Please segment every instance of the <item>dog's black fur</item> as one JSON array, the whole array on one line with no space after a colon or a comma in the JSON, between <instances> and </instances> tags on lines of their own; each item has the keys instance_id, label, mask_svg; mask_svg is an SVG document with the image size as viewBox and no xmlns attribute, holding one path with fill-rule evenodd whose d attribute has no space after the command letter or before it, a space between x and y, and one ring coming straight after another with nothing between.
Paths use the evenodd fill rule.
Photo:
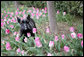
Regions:
<instances>
[{"instance_id":1,"label":"dog's black fur","mask_svg":"<svg viewBox=\"0 0 84 57\"><path fill-rule=\"evenodd\" d=\"M25 20L24 18L21 22L21 20L18 16L17 19L17 20L21 27L20 30L20 38L22 35L26 36L27 38L27 33L30 33L32 37L36 38L35 37L35 34L33 32L33 28L37 28L36 27L34 20L30 18L30 16L29 14ZM23 41L24 43L24 38L25 38L24 36Z\"/></svg>"}]
</instances>

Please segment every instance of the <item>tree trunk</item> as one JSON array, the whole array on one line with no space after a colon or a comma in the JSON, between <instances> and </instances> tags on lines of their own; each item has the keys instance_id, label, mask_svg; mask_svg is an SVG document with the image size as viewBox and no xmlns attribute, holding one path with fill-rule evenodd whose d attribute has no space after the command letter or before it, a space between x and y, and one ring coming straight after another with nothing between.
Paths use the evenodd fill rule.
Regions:
<instances>
[{"instance_id":1,"label":"tree trunk","mask_svg":"<svg viewBox=\"0 0 84 57\"><path fill-rule=\"evenodd\" d=\"M16 10L18 7L18 1L14 1L15 3Z\"/></svg>"},{"instance_id":2,"label":"tree trunk","mask_svg":"<svg viewBox=\"0 0 84 57\"><path fill-rule=\"evenodd\" d=\"M47 1L48 14L49 24L51 33L56 34L58 33L57 25L56 20L56 14L54 6L54 1Z\"/></svg>"}]
</instances>

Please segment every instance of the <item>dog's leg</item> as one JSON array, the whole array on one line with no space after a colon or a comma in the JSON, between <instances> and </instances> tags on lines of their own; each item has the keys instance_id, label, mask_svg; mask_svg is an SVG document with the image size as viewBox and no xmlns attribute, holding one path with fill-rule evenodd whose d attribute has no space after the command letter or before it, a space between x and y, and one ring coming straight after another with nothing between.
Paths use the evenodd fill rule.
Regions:
<instances>
[{"instance_id":1,"label":"dog's leg","mask_svg":"<svg viewBox=\"0 0 84 57\"><path fill-rule=\"evenodd\" d=\"M34 37L35 40L35 34L31 32L31 36Z\"/></svg>"}]
</instances>

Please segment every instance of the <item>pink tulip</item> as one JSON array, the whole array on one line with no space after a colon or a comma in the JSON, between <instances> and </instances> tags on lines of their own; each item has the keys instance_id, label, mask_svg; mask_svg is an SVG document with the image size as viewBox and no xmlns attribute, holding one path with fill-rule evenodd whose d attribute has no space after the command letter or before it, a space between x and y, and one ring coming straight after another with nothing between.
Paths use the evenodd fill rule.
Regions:
<instances>
[{"instance_id":1,"label":"pink tulip","mask_svg":"<svg viewBox=\"0 0 84 57\"><path fill-rule=\"evenodd\" d=\"M39 41L39 37L37 37L36 36L35 41Z\"/></svg>"},{"instance_id":2,"label":"pink tulip","mask_svg":"<svg viewBox=\"0 0 84 57\"><path fill-rule=\"evenodd\" d=\"M16 51L18 53L22 52L21 51L19 47Z\"/></svg>"},{"instance_id":3,"label":"pink tulip","mask_svg":"<svg viewBox=\"0 0 84 57\"><path fill-rule=\"evenodd\" d=\"M58 41L58 36L55 36L55 41Z\"/></svg>"},{"instance_id":4,"label":"pink tulip","mask_svg":"<svg viewBox=\"0 0 84 57\"><path fill-rule=\"evenodd\" d=\"M33 19L34 16L34 13L31 13Z\"/></svg>"},{"instance_id":5,"label":"pink tulip","mask_svg":"<svg viewBox=\"0 0 84 57\"><path fill-rule=\"evenodd\" d=\"M4 26L6 24L4 21Z\"/></svg>"},{"instance_id":6,"label":"pink tulip","mask_svg":"<svg viewBox=\"0 0 84 57\"><path fill-rule=\"evenodd\" d=\"M5 16L8 17L8 15Z\"/></svg>"},{"instance_id":7,"label":"pink tulip","mask_svg":"<svg viewBox=\"0 0 84 57\"><path fill-rule=\"evenodd\" d=\"M71 37L74 38L76 38L76 33L74 31L72 34L71 32Z\"/></svg>"},{"instance_id":8,"label":"pink tulip","mask_svg":"<svg viewBox=\"0 0 84 57\"><path fill-rule=\"evenodd\" d=\"M42 45L39 39L39 37L36 37L35 39L35 43L37 47L42 47Z\"/></svg>"},{"instance_id":9,"label":"pink tulip","mask_svg":"<svg viewBox=\"0 0 84 57\"><path fill-rule=\"evenodd\" d=\"M27 42L27 37L25 37L24 42L28 43Z\"/></svg>"},{"instance_id":10,"label":"pink tulip","mask_svg":"<svg viewBox=\"0 0 84 57\"><path fill-rule=\"evenodd\" d=\"M59 10L58 9L57 14L59 14Z\"/></svg>"},{"instance_id":11,"label":"pink tulip","mask_svg":"<svg viewBox=\"0 0 84 57\"><path fill-rule=\"evenodd\" d=\"M18 15L18 12L16 11L15 15Z\"/></svg>"},{"instance_id":12,"label":"pink tulip","mask_svg":"<svg viewBox=\"0 0 84 57\"><path fill-rule=\"evenodd\" d=\"M7 24L9 24L9 21L7 21Z\"/></svg>"},{"instance_id":13,"label":"pink tulip","mask_svg":"<svg viewBox=\"0 0 84 57\"><path fill-rule=\"evenodd\" d=\"M12 17L12 15L10 15L8 16Z\"/></svg>"},{"instance_id":14,"label":"pink tulip","mask_svg":"<svg viewBox=\"0 0 84 57\"><path fill-rule=\"evenodd\" d=\"M33 13L37 12L35 11L34 9Z\"/></svg>"},{"instance_id":15,"label":"pink tulip","mask_svg":"<svg viewBox=\"0 0 84 57\"><path fill-rule=\"evenodd\" d=\"M47 56L52 56L52 54L50 53L48 53Z\"/></svg>"},{"instance_id":16,"label":"pink tulip","mask_svg":"<svg viewBox=\"0 0 84 57\"><path fill-rule=\"evenodd\" d=\"M27 12L31 13L33 11L29 10Z\"/></svg>"},{"instance_id":17,"label":"pink tulip","mask_svg":"<svg viewBox=\"0 0 84 57\"><path fill-rule=\"evenodd\" d=\"M78 33L77 36L79 38L83 38L83 35L80 33Z\"/></svg>"},{"instance_id":18,"label":"pink tulip","mask_svg":"<svg viewBox=\"0 0 84 57\"><path fill-rule=\"evenodd\" d=\"M6 13L6 11L3 12Z\"/></svg>"},{"instance_id":19,"label":"pink tulip","mask_svg":"<svg viewBox=\"0 0 84 57\"><path fill-rule=\"evenodd\" d=\"M47 10L47 7L45 7L44 10Z\"/></svg>"},{"instance_id":20,"label":"pink tulip","mask_svg":"<svg viewBox=\"0 0 84 57\"><path fill-rule=\"evenodd\" d=\"M13 23L16 23L16 20L14 18Z\"/></svg>"},{"instance_id":21,"label":"pink tulip","mask_svg":"<svg viewBox=\"0 0 84 57\"><path fill-rule=\"evenodd\" d=\"M65 36L65 35L63 33L61 36L63 40Z\"/></svg>"},{"instance_id":22,"label":"pink tulip","mask_svg":"<svg viewBox=\"0 0 84 57\"><path fill-rule=\"evenodd\" d=\"M41 10L44 11L44 9Z\"/></svg>"},{"instance_id":23,"label":"pink tulip","mask_svg":"<svg viewBox=\"0 0 84 57\"><path fill-rule=\"evenodd\" d=\"M23 17L24 20L26 18L26 14L24 14Z\"/></svg>"},{"instance_id":24,"label":"pink tulip","mask_svg":"<svg viewBox=\"0 0 84 57\"><path fill-rule=\"evenodd\" d=\"M69 47L68 46L64 46L64 50L65 52L69 52Z\"/></svg>"},{"instance_id":25,"label":"pink tulip","mask_svg":"<svg viewBox=\"0 0 84 57\"><path fill-rule=\"evenodd\" d=\"M30 37L31 36L30 33L27 33L27 36Z\"/></svg>"},{"instance_id":26,"label":"pink tulip","mask_svg":"<svg viewBox=\"0 0 84 57\"><path fill-rule=\"evenodd\" d=\"M36 16L36 19L39 19L39 16Z\"/></svg>"},{"instance_id":27,"label":"pink tulip","mask_svg":"<svg viewBox=\"0 0 84 57\"><path fill-rule=\"evenodd\" d=\"M40 14L36 13L36 17L37 16Z\"/></svg>"},{"instance_id":28,"label":"pink tulip","mask_svg":"<svg viewBox=\"0 0 84 57\"><path fill-rule=\"evenodd\" d=\"M19 8L16 9L19 10Z\"/></svg>"},{"instance_id":29,"label":"pink tulip","mask_svg":"<svg viewBox=\"0 0 84 57\"><path fill-rule=\"evenodd\" d=\"M44 11L44 13L47 13L47 11Z\"/></svg>"},{"instance_id":30,"label":"pink tulip","mask_svg":"<svg viewBox=\"0 0 84 57\"><path fill-rule=\"evenodd\" d=\"M9 26L12 28L14 28L14 26L12 25Z\"/></svg>"},{"instance_id":31,"label":"pink tulip","mask_svg":"<svg viewBox=\"0 0 84 57\"><path fill-rule=\"evenodd\" d=\"M17 32L14 32L14 35L17 35Z\"/></svg>"},{"instance_id":32,"label":"pink tulip","mask_svg":"<svg viewBox=\"0 0 84 57\"><path fill-rule=\"evenodd\" d=\"M9 31L11 30L7 29L5 30L6 34L9 34L11 32Z\"/></svg>"},{"instance_id":33,"label":"pink tulip","mask_svg":"<svg viewBox=\"0 0 84 57\"><path fill-rule=\"evenodd\" d=\"M50 48L54 46L54 41L50 41L49 44L49 46Z\"/></svg>"},{"instance_id":34,"label":"pink tulip","mask_svg":"<svg viewBox=\"0 0 84 57\"><path fill-rule=\"evenodd\" d=\"M9 21L11 21L10 17L8 20Z\"/></svg>"},{"instance_id":35,"label":"pink tulip","mask_svg":"<svg viewBox=\"0 0 84 57\"><path fill-rule=\"evenodd\" d=\"M70 27L70 32L74 32L74 27Z\"/></svg>"},{"instance_id":36,"label":"pink tulip","mask_svg":"<svg viewBox=\"0 0 84 57\"><path fill-rule=\"evenodd\" d=\"M4 25L3 21L2 23L1 21L1 27L5 26Z\"/></svg>"},{"instance_id":37,"label":"pink tulip","mask_svg":"<svg viewBox=\"0 0 84 57\"><path fill-rule=\"evenodd\" d=\"M39 10L37 7L37 12L38 14Z\"/></svg>"},{"instance_id":38,"label":"pink tulip","mask_svg":"<svg viewBox=\"0 0 84 57\"><path fill-rule=\"evenodd\" d=\"M6 19L6 17L3 18Z\"/></svg>"},{"instance_id":39,"label":"pink tulip","mask_svg":"<svg viewBox=\"0 0 84 57\"><path fill-rule=\"evenodd\" d=\"M83 47L83 39L81 42L81 46Z\"/></svg>"},{"instance_id":40,"label":"pink tulip","mask_svg":"<svg viewBox=\"0 0 84 57\"><path fill-rule=\"evenodd\" d=\"M37 29L35 28L33 28L33 33L36 33Z\"/></svg>"},{"instance_id":41,"label":"pink tulip","mask_svg":"<svg viewBox=\"0 0 84 57\"><path fill-rule=\"evenodd\" d=\"M12 12L9 14L13 15L15 13Z\"/></svg>"},{"instance_id":42,"label":"pink tulip","mask_svg":"<svg viewBox=\"0 0 84 57\"><path fill-rule=\"evenodd\" d=\"M19 14L23 13L21 12L20 10Z\"/></svg>"},{"instance_id":43,"label":"pink tulip","mask_svg":"<svg viewBox=\"0 0 84 57\"><path fill-rule=\"evenodd\" d=\"M24 51L25 50L21 51L21 54L24 55Z\"/></svg>"},{"instance_id":44,"label":"pink tulip","mask_svg":"<svg viewBox=\"0 0 84 57\"><path fill-rule=\"evenodd\" d=\"M11 19L11 22L13 22L13 19Z\"/></svg>"},{"instance_id":45,"label":"pink tulip","mask_svg":"<svg viewBox=\"0 0 84 57\"><path fill-rule=\"evenodd\" d=\"M34 13L31 13L32 16L34 16Z\"/></svg>"},{"instance_id":46,"label":"pink tulip","mask_svg":"<svg viewBox=\"0 0 84 57\"><path fill-rule=\"evenodd\" d=\"M19 37L15 37L15 39L18 43L19 39L20 41Z\"/></svg>"},{"instance_id":47,"label":"pink tulip","mask_svg":"<svg viewBox=\"0 0 84 57\"><path fill-rule=\"evenodd\" d=\"M32 6L33 10L35 10L34 6L33 8Z\"/></svg>"},{"instance_id":48,"label":"pink tulip","mask_svg":"<svg viewBox=\"0 0 84 57\"><path fill-rule=\"evenodd\" d=\"M3 13L0 14L3 15Z\"/></svg>"},{"instance_id":49,"label":"pink tulip","mask_svg":"<svg viewBox=\"0 0 84 57\"><path fill-rule=\"evenodd\" d=\"M25 11L23 11L22 13L24 16L25 12Z\"/></svg>"},{"instance_id":50,"label":"pink tulip","mask_svg":"<svg viewBox=\"0 0 84 57\"><path fill-rule=\"evenodd\" d=\"M43 16L44 17L46 17L45 13Z\"/></svg>"},{"instance_id":51,"label":"pink tulip","mask_svg":"<svg viewBox=\"0 0 84 57\"><path fill-rule=\"evenodd\" d=\"M42 12L40 12L39 15L40 17L42 14Z\"/></svg>"},{"instance_id":52,"label":"pink tulip","mask_svg":"<svg viewBox=\"0 0 84 57\"><path fill-rule=\"evenodd\" d=\"M6 45L6 50L11 50L12 49L9 42L7 42Z\"/></svg>"},{"instance_id":53,"label":"pink tulip","mask_svg":"<svg viewBox=\"0 0 84 57\"><path fill-rule=\"evenodd\" d=\"M7 21L5 18L4 21Z\"/></svg>"},{"instance_id":54,"label":"pink tulip","mask_svg":"<svg viewBox=\"0 0 84 57\"><path fill-rule=\"evenodd\" d=\"M5 20L1 19L2 22Z\"/></svg>"},{"instance_id":55,"label":"pink tulip","mask_svg":"<svg viewBox=\"0 0 84 57\"><path fill-rule=\"evenodd\" d=\"M46 33L49 33L50 31L50 29L48 28L46 28Z\"/></svg>"},{"instance_id":56,"label":"pink tulip","mask_svg":"<svg viewBox=\"0 0 84 57\"><path fill-rule=\"evenodd\" d=\"M63 15L66 15L66 12L63 12Z\"/></svg>"}]
</instances>

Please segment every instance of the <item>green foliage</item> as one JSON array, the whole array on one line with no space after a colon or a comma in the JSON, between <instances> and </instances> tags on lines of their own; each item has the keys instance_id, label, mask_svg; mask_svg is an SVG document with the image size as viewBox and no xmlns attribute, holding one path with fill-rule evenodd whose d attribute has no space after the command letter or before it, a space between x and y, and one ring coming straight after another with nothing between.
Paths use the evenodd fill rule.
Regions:
<instances>
[{"instance_id":1,"label":"green foliage","mask_svg":"<svg viewBox=\"0 0 84 57\"><path fill-rule=\"evenodd\" d=\"M54 4L55 2L55 6L56 12L58 10L67 12L68 13L75 15L78 15L83 16L83 1L55 1Z\"/></svg>"},{"instance_id":2,"label":"green foliage","mask_svg":"<svg viewBox=\"0 0 84 57\"><path fill-rule=\"evenodd\" d=\"M44 1L20 1L17 3L24 5L29 6L27 7L32 7L33 6L37 8L44 8L46 6L46 2Z\"/></svg>"}]
</instances>

